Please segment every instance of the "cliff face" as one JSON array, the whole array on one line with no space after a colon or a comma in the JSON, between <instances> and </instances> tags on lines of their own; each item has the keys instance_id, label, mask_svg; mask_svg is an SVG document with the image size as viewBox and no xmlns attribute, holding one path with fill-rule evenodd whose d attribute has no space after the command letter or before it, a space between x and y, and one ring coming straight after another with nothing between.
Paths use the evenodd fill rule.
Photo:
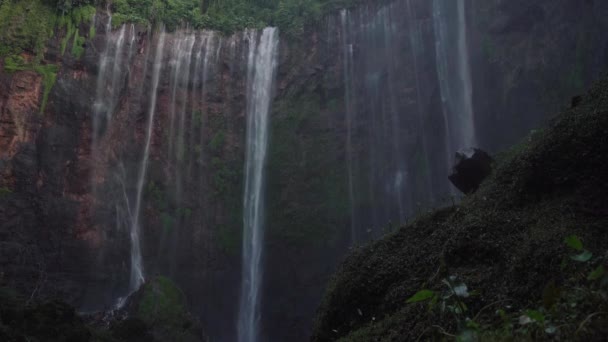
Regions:
<instances>
[{"instance_id":1,"label":"cliff face","mask_svg":"<svg viewBox=\"0 0 608 342\"><path fill-rule=\"evenodd\" d=\"M0 216L2 282L40 296L59 295L86 311L107 308L128 292L131 258L130 232L136 207L140 204L142 254L145 275L163 274L171 276L186 293L193 311L200 314L210 336L231 341L235 327L240 279L242 188L245 131L247 59L249 39L256 39L256 32L244 32L228 37L212 32L180 31L164 35L130 24L107 32L108 16L97 14L94 35L86 23L79 26L80 37L87 37L82 57L62 52L62 40L67 33L60 30L47 44L43 65L58 65L57 78L44 105L47 74L34 70L13 70L0 60ZM437 71L436 31L432 1L400 0L385 6L370 3L330 16L297 40L281 41L275 99L273 103L267 177L266 240L262 322L264 336L271 340L303 340L310 329L311 319L329 275L351 242L364 242L449 194L446 166L454 151L446 151L446 123ZM543 1L532 6L523 1L466 1L467 36L471 62L475 126L480 147L494 151L516 141L592 80L608 65L605 15L608 9L603 1ZM140 187L141 169L148 134L151 138L145 181ZM147 130L152 111L155 119Z\"/></svg>"}]
</instances>

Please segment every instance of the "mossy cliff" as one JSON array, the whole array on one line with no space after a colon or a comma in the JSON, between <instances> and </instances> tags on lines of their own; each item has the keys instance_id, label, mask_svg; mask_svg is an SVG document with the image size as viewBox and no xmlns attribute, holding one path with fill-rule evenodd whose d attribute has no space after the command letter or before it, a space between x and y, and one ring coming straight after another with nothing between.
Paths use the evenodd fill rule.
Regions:
<instances>
[{"instance_id":1,"label":"mossy cliff","mask_svg":"<svg viewBox=\"0 0 608 342\"><path fill-rule=\"evenodd\" d=\"M459 204L425 214L381 240L351 252L329 285L315 323L313 341L386 341L441 340L471 330L477 340L517 340L550 339L556 335L566 340L597 340L606 337L606 284L592 282L603 276L608 240L608 183L605 178L608 172L608 80L604 79L582 98L582 102L560 114L546 129L535 133L497 160L494 171L477 192ZM465 285L471 295L460 300L439 298L435 305L406 302L422 288L437 293L456 281ZM569 236L578 236L595 258L582 263L568 259L571 250L564 241ZM467 304L451 312L438 309L441 303Z\"/></svg>"}]
</instances>

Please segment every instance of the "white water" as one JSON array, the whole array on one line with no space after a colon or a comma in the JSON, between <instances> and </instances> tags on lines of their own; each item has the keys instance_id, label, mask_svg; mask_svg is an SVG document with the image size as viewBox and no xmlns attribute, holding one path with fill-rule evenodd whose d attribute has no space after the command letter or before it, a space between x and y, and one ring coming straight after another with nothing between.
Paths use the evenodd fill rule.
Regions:
<instances>
[{"instance_id":1,"label":"white water","mask_svg":"<svg viewBox=\"0 0 608 342\"><path fill-rule=\"evenodd\" d=\"M137 191L134 211L132 212L133 216L131 222L130 230L131 250L131 266L129 291L132 293L138 289L145 281L141 250L140 231L140 220L142 201L142 197L146 174L151 142L153 133L154 119L156 111L157 92L162 66L165 38L164 29L160 34L156 49L156 53L153 70L151 91L150 98L150 105L148 113L148 121L145 147L137 182Z\"/></svg>"},{"instance_id":2,"label":"white water","mask_svg":"<svg viewBox=\"0 0 608 342\"><path fill-rule=\"evenodd\" d=\"M474 114L472 101L473 91L467 38L466 21L465 0L458 0L458 50L460 79L463 91L462 108L462 112L463 124L461 130L463 146L459 147L473 147L476 143L474 124Z\"/></svg>"},{"instance_id":3,"label":"white water","mask_svg":"<svg viewBox=\"0 0 608 342\"><path fill-rule=\"evenodd\" d=\"M436 63L440 86L446 139L445 144L447 156L447 167L451 167L454 154L457 150L474 146L476 142L474 124L474 115L472 101L472 84L467 40L465 0L433 0L433 15L436 44Z\"/></svg>"},{"instance_id":4,"label":"white water","mask_svg":"<svg viewBox=\"0 0 608 342\"><path fill-rule=\"evenodd\" d=\"M246 33L249 43L247 89L247 128L246 151L243 224L243 244L242 283L238 324L238 342L257 342L259 338L260 304L260 290L263 271L261 262L263 246L264 226L264 172L268 142L269 114L273 91L273 83L277 64L278 46L278 33L276 28L265 28L258 39L258 32L250 29Z\"/></svg>"}]
</instances>

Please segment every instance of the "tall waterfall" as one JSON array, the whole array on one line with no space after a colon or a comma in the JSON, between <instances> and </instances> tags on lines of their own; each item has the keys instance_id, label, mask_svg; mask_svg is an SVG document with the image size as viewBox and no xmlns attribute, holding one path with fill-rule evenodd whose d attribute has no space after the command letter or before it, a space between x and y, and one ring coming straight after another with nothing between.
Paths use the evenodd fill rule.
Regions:
<instances>
[{"instance_id":1,"label":"tall waterfall","mask_svg":"<svg viewBox=\"0 0 608 342\"><path fill-rule=\"evenodd\" d=\"M352 68L353 66L353 46L349 43L348 36L349 29L348 26L348 13L346 9L342 9L340 12L341 33L343 42L343 63L344 85L345 92L344 96L345 100L346 118L346 151L347 165L348 185L350 205L350 217L351 239L351 244L355 244L358 240L355 213L355 207L353 166L353 162L352 158L353 154L352 139L352 120L354 108L353 107L352 95L353 90L352 77L354 72Z\"/></svg>"},{"instance_id":2,"label":"tall waterfall","mask_svg":"<svg viewBox=\"0 0 608 342\"><path fill-rule=\"evenodd\" d=\"M253 342L259 340L260 300L260 290L263 270L261 261L262 257L264 228L264 173L268 141L269 115L273 92L273 83L277 64L278 44L278 33L276 28L265 28L258 39L257 31L250 30L246 32L249 42L249 48L247 64L247 128L246 149L243 222L243 244L242 283L238 324L238 341L243 342Z\"/></svg>"},{"instance_id":3,"label":"tall waterfall","mask_svg":"<svg viewBox=\"0 0 608 342\"><path fill-rule=\"evenodd\" d=\"M153 131L155 112L156 114L157 90L160 78L164 50L165 34L163 30L160 34L157 45L152 78L152 83L149 108L147 122L148 120L145 146L137 183L137 191L134 211L130 229L131 249L131 261L130 284L129 290L132 292L136 291L143 283L145 279L142 259L140 235L140 218L142 203L142 197L145 181Z\"/></svg>"},{"instance_id":4,"label":"tall waterfall","mask_svg":"<svg viewBox=\"0 0 608 342\"><path fill-rule=\"evenodd\" d=\"M444 119L446 152L448 167L453 163L452 157L455 151L462 148L473 147L476 143L474 123L474 115L472 101L472 84L467 39L465 0L433 0L433 18L435 31L437 72L439 80Z\"/></svg>"},{"instance_id":5,"label":"tall waterfall","mask_svg":"<svg viewBox=\"0 0 608 342\"><path fill-rule=\"evenodd\" d=\"M417 103L415 98L411 100L402 93L403 89L416 88L414 75L403 72L394 47L395 40L408 39L408 27L401 27L403 20L393 13L406 13L406 2L397 1L383 7L365 6L352 10L341 10L339 33L342 45L342 57L344 88L346 136L346 156L350 205L351 241L357 243L381 234L387 226L404 222L412 210L409 176L410 162L404 149L413 123L419 126L416 114L421 112L409 103Z\"/></svg>"}]
</instances>

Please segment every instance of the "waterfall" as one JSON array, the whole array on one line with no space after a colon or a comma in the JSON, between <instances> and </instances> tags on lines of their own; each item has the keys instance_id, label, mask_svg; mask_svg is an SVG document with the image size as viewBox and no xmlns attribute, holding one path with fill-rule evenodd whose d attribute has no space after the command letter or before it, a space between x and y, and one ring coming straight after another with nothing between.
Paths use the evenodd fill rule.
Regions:
<instances>
[{"instance_id":1,"label":"waterfall","mask_svg":"<svg viewBox=\"0 0 608 342\"><path fill-rule=\"evenodd\" d=\"M258 40L258 32L250 29L246 33L249 43L247 66L247 127L246 150L243 221L243 242L242 283L238 324L238 341L243 342L256 342L259 337L260 305L260 290L263 270L261 262L263 245L264 223L264 172L268 142L269 114L272 98L274 77L277 64L278 44L278 33L276 28L264 28Z\"/></svg>"},{"instance_id":2,"label":"waterfall","mask_svg":"<svg viewBox=\"0 0 608 342\"><path fill-rule=\"evenodd\" d=\"M422 111L409 104L417 101L407 97L403 90L417 88L414 76L407 72L397 57L399 52L395 47L395 42L406 39L409 31L403 19L394 13L406 13L405 1L397 1L382 7L364 6L351 10L342 10L339 15L342 52L346 132L346 162L350 208L350 220L351 240L353 244L381 235L387 226L405 221L412 210L410 163L406 149L413 119Z\"/></svg>"},{"instance_id":3,"label":"waterfall","mask_svg":"<svg viewBox=\"0 0 608 342\"><path fill-rule=\"evenodd\" d=\"M432 176L428 173L431 168L431 164L429 158L429 149L427 140L428 138L425 129L425 123L426 119L422 108L421 83L421 77L419 69L419 55L423 52L421 46L421 41L422 39L418 22L416 20L414 9L412 6L411 0L406 1L410 45L412 60L414 68L414 73L416 93L416 107L418 122L418 130L423 133L420 135L422 158L424 159L424 166L427 173L424 177L425 186L427 193L427 200L433 203L435 195L432 180Z\"/></svg>"},{"instance_id":4,"label":"waterfall","mask_svg":"<svg viewBox=\"0 0 608 342\"><path fill-rule=\"evenodd\" d=\"M348 11L343 8L340 12L340 18L343 52L343 74L344 76L346 120L346 153L350 210L351 245L353 245L358 242L355 214L355 205L354 188L353 169L352 126L354 106L352 99L352 77L354 72L352 68L353 64L353 48L348 39Z\"/></svg>"},{"instance_id":5,"label":"waterfall","mask_svg":"<svg viewBox=\"0 0 608 342\"><path fill-rule=\"evenodd\" d=\"M165 40L164 29L160 34L157 45L153 70L147 126L145 146L142 160L137 181L136 200L130 227L131 253L131 262L130 283L129 290L131 293L137 290L143 283L145 279L142 259L140 235L140 218L142 203L142 197L146 174L154 125L154 119L156 111L157 94L157 90L160 78Z\"/></svg>"},{"instance_id":6,"label":"waterfall","mask_svg":"<svg viewBox=\"0 0 608 342\"><path fill-rule=\"evenodd\" d=\"M454 152L459 149L474 146L476 142L474 126L474 117L472 101L472 85L467 42L465 0L433 0L433 17L436 45L436 62L441 94L445 132L445 139L446 159L448 168L452 166Z\"/></svg>"}]
</instances>

